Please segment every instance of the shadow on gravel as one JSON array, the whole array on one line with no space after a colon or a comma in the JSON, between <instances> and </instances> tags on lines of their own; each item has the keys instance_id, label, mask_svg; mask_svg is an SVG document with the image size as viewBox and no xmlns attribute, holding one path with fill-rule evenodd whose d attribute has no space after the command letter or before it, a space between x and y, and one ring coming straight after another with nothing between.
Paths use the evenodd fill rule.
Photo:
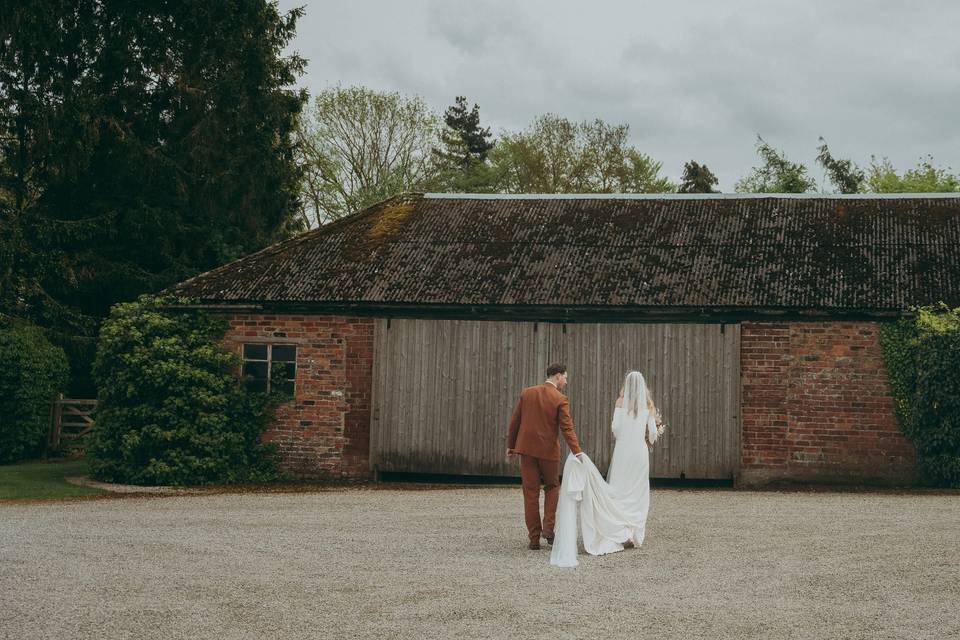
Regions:
<instances>
[{"instance_id":1,"label":"shadow on gravel","mask_svg":"<svg viewBox=\"0 0 960 640\"><path fill-rule=\"evenodd\" d=\"M381 472L379 476L381 484L408 484L465 486L482 485L506 485L519 486L521 482L520 477L504 476L490 476L412 473L400 472ZM719 480L702 480L679 478L653 478L650 485L654 488L689 488L702 489L707 488L730 489L734 487L733 479Z\"/></svg>"}]
</instances>

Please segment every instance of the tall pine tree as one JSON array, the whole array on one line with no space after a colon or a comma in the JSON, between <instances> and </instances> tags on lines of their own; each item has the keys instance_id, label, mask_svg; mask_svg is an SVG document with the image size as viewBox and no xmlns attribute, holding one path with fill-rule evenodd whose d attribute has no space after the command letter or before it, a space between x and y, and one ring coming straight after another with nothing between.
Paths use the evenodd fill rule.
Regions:
<instances>
[{"instance_id":1,"label":"tall pine tree","mask_svg":"<svg viewBox=\"0 0 960 640\"><path fill-rule=\"evenodd\" d=\"M446 126L440 137L443 147L435 152L445 163L465 169L477 162L483 162L494 145L489 139L492 135L489 129L480 127L479 107L476 103L468 110L466 96L457 96L454 104L447 109L444 118Z\"/></svg>"},{"instance_id":2,"label":"tall pine tree","mask_svg":"<svg viewBox=\"0 0 960 640\"><path fill-rule=\"evenodd\" d=\"M713 188L718 184L718 178L710 171L706 165L702 165L693 160L684 164L684 170L678 190L679 193L715 193L718 191Z\"/></svg>"},{"instance_id":3,"label":"tall pine tree","mask_svg":"<svg viewBox=\"0 0 960 640\"><path fill-rule=\"evenodd\" d=\"M267 244L291 232L297 210L299 170L294 163L291 132L306 96L292 87L305 62L281 54L294 35L299 9L283 15L267 0L234 0L130 3L119 0L38 0L6 7L0 26L0 223L19 243L12 250L0 244L0 310L28 318L63 337L79 378L84 378L97 326L112 304L154 291Z\"/></svg>"},{"instance_id":4,"label":"tall pine tree","mask_svg":"<svg viewBox=\"0 0 960 640\"><path fill-rule=\"evenodd\" d=\"M495 147L489 128L480 127L479 105L475 104L469 110L465 96L458 96L455 100L455 104L449 107L444 115L445 126L440 135L441 148L433 150L436 169L432 187L442 191L461 192L486 192L496 190L497 179L487 159L487 154Z\"/></svg>"}]
</instances>

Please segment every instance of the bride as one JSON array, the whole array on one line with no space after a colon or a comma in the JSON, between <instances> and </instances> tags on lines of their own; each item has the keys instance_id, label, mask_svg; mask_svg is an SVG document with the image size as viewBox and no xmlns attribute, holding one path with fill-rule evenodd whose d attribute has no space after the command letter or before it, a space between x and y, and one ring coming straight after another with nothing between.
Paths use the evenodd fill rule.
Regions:
<instances>
[{"instance_id":1,"label":"bride","mask_svg":"<svg viewBox=\"0 0 960 640\"><path fill-rule=\"evenodd\" d=\"M646 520L649 508L649 448L657 439L656 411L642 374L633 370L628 373L614 410L612 429L616 442L606 482L592 462L584 453L581 458L570 455L565 464L556 519L554 543L551 554L551 564L558 566L577 566L577 512L579 508L581 534L585 550L594 556L623 550L625 542L639 547L644 540Z\"/></svg>"}]
</instances>

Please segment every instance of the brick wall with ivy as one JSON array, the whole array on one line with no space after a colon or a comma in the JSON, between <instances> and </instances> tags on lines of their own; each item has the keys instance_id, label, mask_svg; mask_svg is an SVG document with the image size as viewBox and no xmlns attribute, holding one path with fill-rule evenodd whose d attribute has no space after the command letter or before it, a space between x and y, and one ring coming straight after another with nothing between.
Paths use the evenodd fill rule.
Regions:
<instances>
[{"instance_id":1,"label":"brick wall with ivy","mask_svg":"<svg viewBox=\"0 0 960 640\"><path fill-rule=\"evenodd\" d=\"M842 322L744 322L741 333L742 426L741 443L741 481L746 484L780 480L818 480L864 482L909 482L913 471L913 448L898 427L879 340L880 324L872 322Z\"/></svg>"},{"instance_id":2,"label":"brick wall with ivy","mask_svg":"<svg viewBox=\"0 0 960 640\"><path fill-rule=\"evenodd\" d=\"M263 355L262 345L293 345L297 348L293 399L278 408L276 420L264 435L264 440L277 444L280 466L303 479L344 478L363 478L369 476L369 435L374 323L370 318L332 316L250 314L238 314L230 317L230 328L225 337L227 346L243 356L244 345L253 345L258 359Z\"/></svg>"}]
</instances>

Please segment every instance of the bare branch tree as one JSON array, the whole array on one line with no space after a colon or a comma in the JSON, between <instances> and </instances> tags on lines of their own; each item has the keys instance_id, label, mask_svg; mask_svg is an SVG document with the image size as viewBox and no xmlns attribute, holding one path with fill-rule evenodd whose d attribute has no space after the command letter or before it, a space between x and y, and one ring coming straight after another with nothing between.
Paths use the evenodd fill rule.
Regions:
<instances>
[{"instance_id":1,"label":"bare branch tree","mask_svg":"<svg viewBox=\"0 0 960 640\"><path fill-rule=\"evenodd\" d=\"M659 175L662 165L629 144L629 125L611 125L599 119L577 123L553 114L547 114L537 118L526 131L504 135L489 154L494 174L502 178L497 190L510 193L612 193L671 192L676 187L666 178Z\"/></svg>"},{"instance_id":2,"label":"bare branch tree","mask_svg":"<svg viewBox=\"0 0 960 640\"><path fill-rule=\"evenodd\" d=\"M432 150L439 142L440 120L419 97L407 97L398 93L379 92L363 87L337 87L322 91L303 115L297 130L298 161L304 170L302 189L303 218L310 227L340 218L401 191L417 190L427 184L435 172Z\"/></svg>"}]
</instances>

